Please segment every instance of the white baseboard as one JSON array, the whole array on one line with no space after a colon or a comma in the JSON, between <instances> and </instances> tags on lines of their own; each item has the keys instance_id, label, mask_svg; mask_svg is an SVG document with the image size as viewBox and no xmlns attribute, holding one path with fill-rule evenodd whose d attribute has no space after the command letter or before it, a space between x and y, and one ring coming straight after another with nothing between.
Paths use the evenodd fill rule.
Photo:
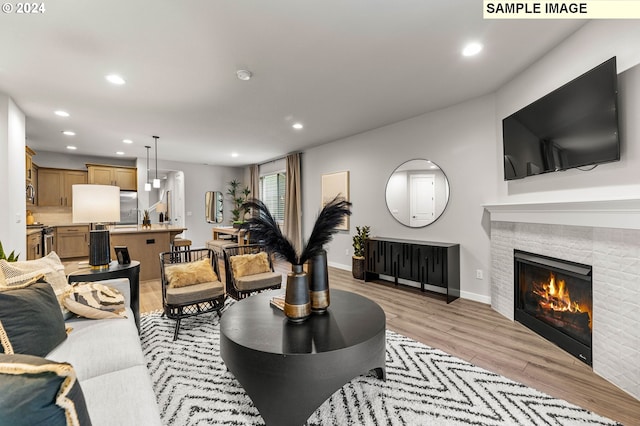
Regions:
<instances>
[{"instance_id":1,"label":"white baseboard","mask_svg":"<svg viewBox=\"0 0 640 426\"><path fill-rule=\"evenodd\" d=\"M463 291L461 291L461 298L478 302L489 305L491 304L491 297L474 293Z\"/></svg>"},{"instance_id":2,"label":"white baseboard","mask_svg":"<svg viewBox=\"0 0 640 426\"><path fill-rule=\"evenodd\" d=\"M353 270L352 269L351 265L346 265L334 262L330 262L329 260L328 265L328 266L343 270L349 271Z\"/></svg>"},{"instance_id":3,"label":"white baseboard","mask_svg":"<svg viewBox=\"0 0 640 426\"><path fill-rule=\"evenodd\" d=\"M475 301L481 303L487 304L491 305L491 300L490 296L487 296L465 291L461 291L460 297L464 299ZM350 271L352 270L351 265L347 265L334 262L328 262L328 266L343 270ZM399 282L405 285L412 286L410 287L420 288L420 284L410 281L400 279ZM426 285L426 288L429 290L441 293L445 293L442 288ZM393 282L393 277L381 276L381 279L385 279Z\"/></svg>"}]
</instances>

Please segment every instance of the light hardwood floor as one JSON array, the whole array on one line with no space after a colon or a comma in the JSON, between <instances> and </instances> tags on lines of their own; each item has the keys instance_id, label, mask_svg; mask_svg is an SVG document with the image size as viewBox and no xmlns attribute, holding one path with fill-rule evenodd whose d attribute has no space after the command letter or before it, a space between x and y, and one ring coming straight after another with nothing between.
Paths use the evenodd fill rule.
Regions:
<instances>
[{"instance_id":1,"label":"light hardwood floor","mask_svg":"<svg viewBox=\"0 0 640 426\"><path fill-rule=\"evenodd\" d=\"M630 426L640 425L640 401L627 394L594 373L589 367L518 323L512 322L491 309L489 305L462 299L457 300L448 305L441 296L422 293L418 289L396 288L392 283L378 282L365 282L353 279L350 272L329 267L330 287L359 293L377 302L385 311L387 319L387 328L458 357L476 365L532 387L553 396L570 402ZM162 305L159 280L141 282L141 312L149 312L161 309ZM277 270L285 275L289 269L289 264L277 263Z\"/></svg>"}]
</instances>

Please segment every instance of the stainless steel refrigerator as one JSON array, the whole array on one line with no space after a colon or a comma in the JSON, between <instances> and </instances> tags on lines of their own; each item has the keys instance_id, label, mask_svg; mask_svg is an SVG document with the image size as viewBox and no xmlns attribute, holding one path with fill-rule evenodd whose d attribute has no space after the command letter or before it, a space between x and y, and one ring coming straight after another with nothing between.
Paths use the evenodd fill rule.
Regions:
<instances>
[{"instance_id":1,"label":"stainless steel refrigerator","mask_svg":"<svg viewBox=\"0 0 640 426\"><path fill-rule=\"evenodd\" d=\"M119 225L137 225L139 216L138 204L137 191L120 191L120 218Z\"/></svg>"}]
</instances>

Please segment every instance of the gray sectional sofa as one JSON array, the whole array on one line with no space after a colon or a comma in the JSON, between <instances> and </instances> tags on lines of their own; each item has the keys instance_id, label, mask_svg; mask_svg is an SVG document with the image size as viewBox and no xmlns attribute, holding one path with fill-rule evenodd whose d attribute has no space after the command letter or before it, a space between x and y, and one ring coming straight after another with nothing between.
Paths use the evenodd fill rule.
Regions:
<instances>
[{"instance_id":1,"label":"gray sectional sofa","mask_svg":"<svg viewBox=\"0 0 640 426\"><path fill-rule=\"evenodd\" d=\"M160 415L134 319L130 306L129 280L118 279L100 282L116 288L125 296L127 315L127 319L95 319L73 318L66 321L66 325L73 329L65 340L48 354L46 358L54 361L70 363L74 368L83 392L88 412L93 426L146 426L161 425Z\"/></svg>"}]
</instances>

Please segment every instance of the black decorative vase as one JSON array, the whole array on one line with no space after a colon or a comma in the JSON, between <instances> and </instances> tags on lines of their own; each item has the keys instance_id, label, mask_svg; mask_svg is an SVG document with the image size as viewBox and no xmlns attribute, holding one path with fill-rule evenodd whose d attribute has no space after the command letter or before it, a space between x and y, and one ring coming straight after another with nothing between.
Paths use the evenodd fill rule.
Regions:
<instances>
[{"instance_id":1,"label":"black decorative vase","mask_svg":"<svg viewBox=\"0 0 640 426\"><path fill-rule=\"evenodd\" d=\"M285 298L284 312L289 321L296 323L305 321L310 315L311 311L309 291L309 282L307 273L303 269L303 265L295 263L292 267L292 271L288 274L287 279Z\"/></svg>"},{"instance_id":2,"label":"black decorative vase","mask_svg":"<svg viewBox=\"0 0 640 426\"><path fill-rule=\"evenodd\" d=\"M308 263L309 285L310 295L311 311L314 313L321 314L325 313L330 303L330 296L328 276L327 258L327 254L325 250L322 250L320 254L310 259Z\"/></svg>"}]
</instances>

